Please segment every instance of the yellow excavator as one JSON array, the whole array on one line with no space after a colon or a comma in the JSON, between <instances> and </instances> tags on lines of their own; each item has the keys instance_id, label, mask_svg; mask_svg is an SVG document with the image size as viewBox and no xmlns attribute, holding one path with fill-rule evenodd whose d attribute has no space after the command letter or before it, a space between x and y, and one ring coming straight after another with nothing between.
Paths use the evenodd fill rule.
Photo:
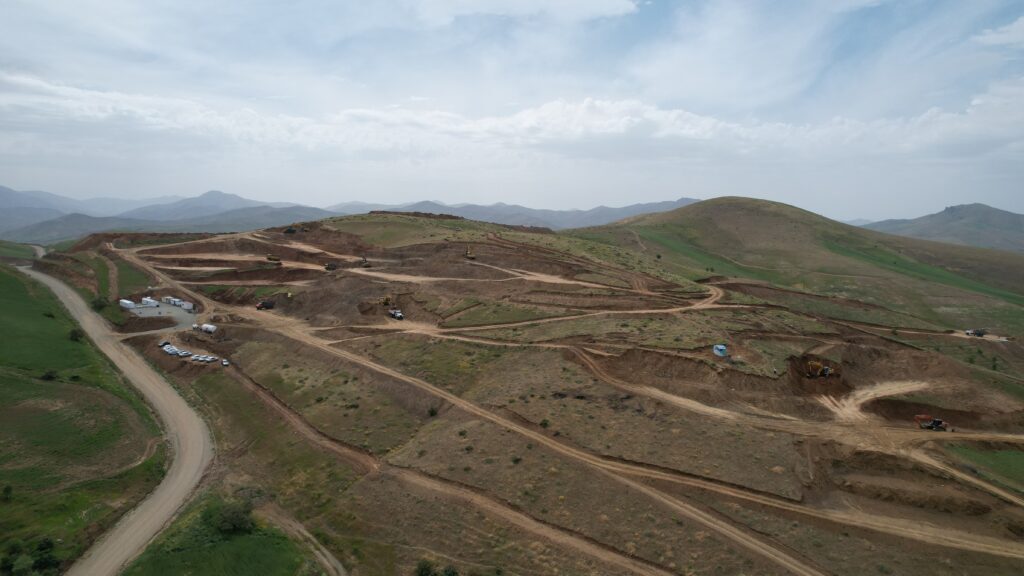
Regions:
<instances>
[{"instance_id":1,"label":"yellow excavator","mask_svg":"<svg viewBox=\"0 0 1024 576\"><path fill-rule=\"evenodd\" d=\"M470 260L474 260L476 259L476 255L472 252L471 248L467 246L465 253L465 258Z\"/></svg>"},{"instance_id":2,"label":"yellow excavator","mask_svg":"<svg viewBox=\"0 0 1024 576\"><path fill-rule=\"evenodd\" d=\"M807 362L806 369L806 377L811 378L828 377L835 374L835 370L819 361L811 360Z\"/></svg>"}]
</instances>

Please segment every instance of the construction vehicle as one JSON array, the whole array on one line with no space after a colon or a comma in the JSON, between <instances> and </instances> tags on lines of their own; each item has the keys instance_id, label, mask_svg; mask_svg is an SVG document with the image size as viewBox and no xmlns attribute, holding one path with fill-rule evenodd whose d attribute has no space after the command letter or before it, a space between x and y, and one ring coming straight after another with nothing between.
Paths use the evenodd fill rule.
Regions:
<instances>
[{"instance_id":1,"label":"construction vehicle","mask_svg":"<svg viewBox=\"0 0 1024 576\"><path fill-rule=\"evenodd\" d=\"M379 299L379 303L383 306L390 306L392 303L392 299L390 295L385 295L387 296L384 296Z\"/></svg>"},{"instance_id":2,"label":"construction vehicle","mask_svg":"<svg viewBox=\"0 0 1024 576\"><path fill-rule=\"evenodd\" d=\"M807 362L806 373L807 377L810 378L829 377L834 373L834 369L818 361L812 360Z\"/></svg>"},{"instance_id":3,"label":"construction vehicle","mask_svg":"<svg viewBox=\"0 0 1024 576\"><path fill-rule=\"evenodd\" d=\"M471 260L475 260L476 258L475 254L472 252L471 248L467 246L465 253L465 258Z\"/></svg>"},{"instance_id":4,"label":"construction vehicle","mask_svg":"<svg viewBox=\"0 0 1024 576\"><path fill-rule=\"evenodd\" d=\"M281 258L279 256L272 254L266 254L266 259L271 262L281 262Z\"/></svg>"},{"instance_id":5,"label":"construction vehicle","mask_svg":"<svg viewBox=\"0 0 1024 576\"><path fill-rule=\"evenodd\" d=\"M920 414L913 417L915 421L921 429L927 429L935 431L949 431L950 429L949 423L926 414Z\"/></svg>"},{"instance_id":6,"label":"construction vehicle","mask_svg":"<svg viewBox=\"0 0 1024 576\"><path fill-rule=\"evenodd\" d=\"M965 331L965 335L970 336L979 337L983 337L987 334L987 330L983 329L969 329Z\"/></svg>"},{"instance_id":7,"label":"construction vehicle","mask_svg":"<svg viewBox=\"0 0 1024 576\"><path fill-rule=\"evenodd\" d=\"M291 226L284 230L285 235L286 234L294 234L298 231L293 227Z\"/></svg>"},{"instance_id":8,"label":"construction vehicle","mask_svg":"<svg viewBox=\"0 0 1024 576\"><path fill-rule=\"evenodd\" d=\"M269 310L275 308L275 302L271 300L264 300L259 302L256 306L256 310Z\"/></svg>"},{"instance_id":9,"label":"construction vehicle","mask_svg":"<svg viewBox=\"0 0 1024 576\"><path fill-rule=\"evenodd\" d=\"M401 310L396 308L392 308L388 310L389 316L397 320L403 320L404 316Z\"/></svg>"},{"instance_id":10,"label":"construction vehicle","mask_svg":"<svg viewBox=\"0 0 1024 576\"><path fill-rule=\"evenodd\" d=\"M362 256L361 259L360 266L364 268L368 268L372 266L365 256Z\"/></svg>"},{"instance_id":11,"label":"construction vehicle","mask_svg":"<svg viewBox=\"0 0 1024 576\"><path fill-rule=\"evenodd\" d=\"M338 269L338 264L335 262L329 262L323 265L326 271L333 271Z\"/></svg>"}]
</instances>

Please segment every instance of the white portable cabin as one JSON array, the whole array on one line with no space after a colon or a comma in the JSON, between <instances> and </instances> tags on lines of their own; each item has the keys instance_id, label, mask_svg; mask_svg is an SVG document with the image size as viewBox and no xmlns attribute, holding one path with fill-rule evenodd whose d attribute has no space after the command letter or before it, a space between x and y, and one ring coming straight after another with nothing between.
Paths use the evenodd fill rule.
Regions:
<instances>
[{"instance_id":1,"label":"white portable cabin","mask_svg":"<svg viewBox=\"0 0 1024 576\"><path fill-rule=\"evenodd\" d=\"M149 297L143 297L141 300L141 305L147 307L154 307L158 306L158 302L154 299Z\"/></svg>"},{"instance_id":2,"label":"white portable cabin","mask_svg":"<svg viewBox=\"0 0 1024 576\"><path fill-rule=\"evenodd\" d=\"M173 302L174 298L173 296L165 296L160 299L164 303L170 304Z\"/></svg>"},{"instance_id":3,"label":"white portable cabin","mask_svg":"<svg viewBox=\"0 0 1024 576\"><path fill-rule=\"evenodd\" d=\"M188 311L193 311L194 309L194 304L190 302L186 301L181 301L180 307L185 310Z\"/></svg>"},{"instance_id":4,"label":"white portable cabin","mask_svg":"<svg viewBox=\"0 0 1024 576\"><path fill-rule=\"evenodd\" d=\"M136 306L134 302L130 300L126 299L120 299L119 302L120 307L126 309L134 309Z\"/></svg>"},{"instance_id":5,"label":"white portable cabin","mask_svg":"<svg viewBox=\"0 0 1024 576\"><path fill-rule=\"evenodd\" d=\"M212 334L216 332L217 328L215 325L209 324L202 324L200 327L201 330L206 333Z\"/></svg>"},{"instance_id":6,"label":"white portable cabin","mask_svg":"<svg viewBox=\"0 0 1024 576\"><path fill-rule=\"evenodd\" d=\"M182 300L177 298L172 298L170 303L175 306L181 306Z\"/></svg>"}]
</instances>

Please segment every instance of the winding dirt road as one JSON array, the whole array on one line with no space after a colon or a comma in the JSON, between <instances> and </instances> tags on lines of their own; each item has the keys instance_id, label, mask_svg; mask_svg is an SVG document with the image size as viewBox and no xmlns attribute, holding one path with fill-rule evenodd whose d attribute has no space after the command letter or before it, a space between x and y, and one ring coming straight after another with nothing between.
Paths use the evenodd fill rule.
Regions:
<instances>
[{"instance_id":1,"label":"winding dirt road","mask_svg":"<svg viewBox=\"0 0 1024 576\"><path fill-rule=\"evenodd\" d=\"M156 489L94 544L66 573L70 576L115 576L130 561L140 554L145 548L171 521L199 483L213 456L213 443L206 424L175 390L140 356L120 340L74 290L52 277L28 268L20 268L24 273L49 287L62 302L96 346L114 363L157 413L170 446L173 460L163 480Z\"/></svg>"}]
</instances>

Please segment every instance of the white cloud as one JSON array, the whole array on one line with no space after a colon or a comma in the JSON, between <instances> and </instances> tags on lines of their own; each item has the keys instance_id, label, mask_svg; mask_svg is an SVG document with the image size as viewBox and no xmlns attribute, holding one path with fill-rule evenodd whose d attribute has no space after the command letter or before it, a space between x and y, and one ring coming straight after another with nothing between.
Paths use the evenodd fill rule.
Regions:
<instances>
[{"instance_id":1,"label":"white cloud","mask_svg":"<svg viewBox=\"0 0 1024 576\"><path fill-rule=\"evenodd\" d=\"M329 149L354 154L388 150L431 155L455 148L502 150L530 149L579 156L595 141L645 142L640 148L623 145L617 153L625 161L657 150L660 155L714 157L720 155L786 159L792 157L811 159L872 157L884 154L931 156L974 155L1024 140L1024 78L995 84L988 91L975 97L966 109L956 112L931 109L912 117L863 121L840 117L816 124L793 124L777 122L732 122L675 108L662 108L636 100L585 99L577 101L557 100L506 115L471 118L454 112L398 107L342 109L322 117L267 114L248 107L223 109L190 100L84 89L50 83L34 77L0 73L0 110L6 118L17 116L24 122L103 124L128 122L135 130L180 133L225 144L229 142L305 150Z\"/></svg>"},{"instance_id":2,"label":"white cloud","mask_svg":"<svg viewBox=\"0 0 1024 576\"><path fill-rule=\"evenodd\" d=\"M986 30L974 38L979 42L986 45L1005 46L1024 47L1024 15L1013 22L1005 26L999 28Z\"/></svg>"},{"instance_id":3,"label":"white cloud","mask_svg":"<svg viewBox=\"0 0 1024 576\"><path fill-rule=\"evenodd\" d=\"M580 21L604 17L619 16L633 12L636 8L634 0L413 0L411 6L422 21L431 25L447 25L460 16L491 15L517 17L544 16L563 21Z\"/></svg>"}]
</instances>

